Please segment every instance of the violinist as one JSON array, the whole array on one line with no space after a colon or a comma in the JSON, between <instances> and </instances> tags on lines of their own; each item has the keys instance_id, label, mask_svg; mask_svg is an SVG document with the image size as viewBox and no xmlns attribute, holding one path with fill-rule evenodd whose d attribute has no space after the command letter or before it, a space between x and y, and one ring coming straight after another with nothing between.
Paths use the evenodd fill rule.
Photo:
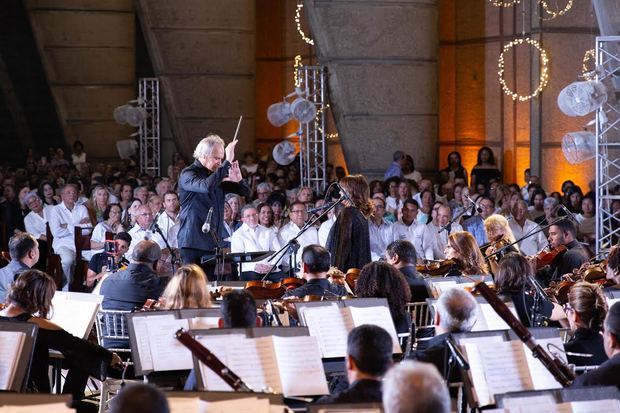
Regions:
<instances>
[{"instance_id":1,"label":"violinist","mask_svg":"<svg viewBox=\"0 0 620 413\"><path fill-rule=\"evenodd\" d=\"M534 327L534 321L533 307L536 293L530 284L529 280L534 276L534 271L531 265L525 257L520 254L512 252L508 254L500 261L498 271L495 280L496 287L500 295L504 295L510 297L513 302L518 316L521 322L527 327ZM542 318L554 321L564 320L566 316L562 308L559 304L553 302L546 297L539 297L538 315Z\"/></svg>"},{"instance_id":2,"label":"violinist","mask_svg":"<svg viewBox=\"0 0 620 413\"><path fill-rule=\"evenodd\" d=\"M207 278L201 267L196 264L188 264L180 267L175 273L168 283L159 300L162 309L167 310L195 308L208 308L212 306L211 299L207 286Z\"/></svg>"},{"instance_id":3,"label":"violinist","mask_svg":"<svg viewBox=\"0 0 620 413\"><path fill-rule=\"evenodd\" d=\"M584 247L576 240L576 230L573 222L568 219L565 219L557 222L549 228L549 246L554 249L563 245L568 249L565 253L555 259L547 269L539 272L538 276L543 282L556 281L560 279L562 275L570 273L589 260L588 254Z\"/></svg>"},{"instance_id":4,"label":"violinist","mask_svg":"<svg viewBox=\"0 0 620 413\"><path fill-rule=\"evenodd\" d=\"M579 366L588 366L599 365L608 360L604 348L602 332L603 324L608 308L604 295L598 285L585 282L579 282L573 286L568 294L568 302L564 307L573 336L571 340L564 344L565 350L574 354L567 354L568 362ZM578 354L588 354L592 357L576 355Z\"/></svg>"},{"instance_id":5,"label":"violinist","mask_svg":"<svg viewBox=\"0 0 620 413\"><path fill-rule=\"evenodd\" d=\"M613 246L610 250L607 262L606 277L609 282L615 283L615 285L611 286L605 288L605 291L620 291L620 246Z\"/></svg>"},{"instance_id":6,"label":"violinist","mask_svg":"<svg viewBox=\"0 0 620 413\"><path fill-rule=\"evenodd\" d=\"M490 242L488 247L485 252L491 270L493 274L497 274L498 268L498 262L507 254L512 252L519 253L520 251L516 243L514 245L515 239L507 219L501 215L495 214L485 219L484 223L484 227L487 237Z\"/></svg>"},{"instance_id":7,"label":"violinist","mask_svg":"<svg viewBox=\"0 0 620 413\"><path fill-rule=\"evenodd\" d=\"M416 252L415 248L411 242L404 240L396 240L389 244L386 250L386 256L387 262L403 274L411 290L411 302L424 302L429 296L425 281L421 275L416 271Z\"/></svg>"},{"instance_id":8,"label":"violinist","mask_svg":"<svg viewBox=\"0 0 620 413\"><path fill-rule=\"evenodd\" d=\"M106 273L117 270L129 264L129 262L124 255L127 251L131 242L131 236L126 232L120 232L114 235L115 249L111 252L106 251L93 255L89 262L86 278L86 286L91 288L103 278ZM111 262L114 265L110 266Z\"/></svg>"},{"instance_id":9,"label":"violinist","mask_svg":"<svg viewBox=\"0 0 620 413\"><path fill-rule=\"evenodd\" d=\"M301 256L303 277L307 282L298 288L287 290L283 297L295 297L302 298L309 295L324 297L341 297L346 295L346 291L343 286L330 283L327 278L327 273L330 268L331 258L329 253L325 248L318 245L309 245L303 249Z\"/></svg>"},{"instance_id":10,"label":"violinist","mask_svg":"<svg viewBox=\"0 0 620 413\"><path fill-rule=\"evenodd\" d=\"M447 275L473 275L488 274L488 267L474 237L469 232L463 231L458 231L449 236L445 251L446 258L455 262L452 271Z\"/></svg>"}]
</instances>

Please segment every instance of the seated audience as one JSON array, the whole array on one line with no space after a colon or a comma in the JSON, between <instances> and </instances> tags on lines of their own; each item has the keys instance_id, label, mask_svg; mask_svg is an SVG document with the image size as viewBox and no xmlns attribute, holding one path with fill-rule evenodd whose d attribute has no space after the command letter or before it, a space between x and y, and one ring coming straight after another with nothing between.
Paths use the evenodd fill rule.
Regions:
<instances>
[{"instance_id":1,"label":"seated audience","mask_svg":"<svg viewBox=\"0 0 620 413\"><path fill-rule=\"evenodd\" d=\"M576 378L572 385L573 387L592 386L615 386L620 389L620 303L616 303L610 308L604 323L604 347L609 360L600 365L597 369L588 372Z\"/></svg>"},{"instance_id":2,"label":"seated audience","mask_svg":"<svg viewBox=\"0 0 620 413\"><path fill-rule=\"evenodd\" d=\"M196 264L183 265L178 269L168 283L160 299L162 305L162 309L167 310L193 308L208 308L212 306L211 299L207 286L207 278L203 270Z\"/></svg>"},{"instance_id":3,"label":"seated audience","mask_svg":"<svg viewBox=\"0 0 620 413\"><path fill-rule=\"evenodd\" d=\"M382 328L372 325L363 325L350 330L347 340L347 352L345 363L348 382L350 383L348 388L335 394L320 398L316 403L320 404L353 403L368 403L381 402L382 398L381 387L381 379L392 364L392 354L393 344L390 335Z\"/></svg>"},{"instance_id":4,"label":"seated audience","mask_svg":"<svg viewBox=\"0 0 620 413\"><path fill-rule=\"evenodd\" d=\"M24 201L27 206L31 210L24 219L24 223L26 232L32 234L39 243L39 251L40 259L36 267L38 269L44 270L47 262L47 252L48 248L47 239L47 230L46 225L52 212L53 207L49 205L44 204L40 197L34 192L30 192L25 196Z\"/></svg>"},{"instance_id":5,"label":"seated audience","mask_svg":"<svg viewBox=\"0 0 620 413\"><path fill-rule=\"evenodd\" d=\"M377 197L371 199L374 206L375 212L369 220L369 229L370 239L371 257L374 262L384 257L385 252L388 245L394 238L393 229L393 224L384 217L386 211L385 208L386 204L384 199Z\"/></svg>"},{"instance_id":6,"label":"seated audience","mask_svg":"<svg viewBox=\"0 0 620 413\"><path fill-rule=\"evenodd\" d=\"M386 254L387 262L403 274L411 290L411 302L422 302L429 298L428 290L423 278L416 270L416 252L415 248L411 242L404 240L399 240L391 242L387 247Z\"/></svg>"},{"instance_id":7,"label":"seated audience","mask_svg":"<svg viewBox=\"0 0 620 413\"><path fill-rule=\"evenodd\" d=\"M405 361L394 367L385 375L383 386L383 407L385 413L449 413L451 409L451 403L448 389L436 368L430 364L410 361Z\"/></svg>"},{"instance_id":8,"label":"seated audience","mask_svg":"<svg viewBox=\"0 0 620 413\"><path fill-rule=\"evenodd\" d=\"M303 202L297 201L292 203L290 213L290 222L281 228L279 232L279 236L283 246L296 236L304 226L308 216L306 209L306 205ZM296 240L299 245L299 249L302 250L308 246L318 244L318 231L315 227L310 227L302 234ZM295 269L299 268L301 264L301 255L298 251L295 255L295 262L291 262ZM289 257L288 255L284 259L288 261Z\"/></svg>"},{"instance_id":9,"label":"seated audience","mask_svg":"<svg viewBox=\"0 0 620 413\"><path fill-rule=\"evenodd\" d=\"M160 235L151 228L154 221L154 216L150 208L146 205L142 205L137 208L136 223L128 232L132 239L132 241L127 252L128 255L131 256L134 248L141 240L151 240L157 243L162 251L168 251L166 248L166 244Z\"/></svg>"},{"instance_id":10,"label":"seated audience","mask_svg":"<svg viewBox=\"0 0 620 413\"><path fill-rule=\"evenodd\" d=\"M117 355L93 343L73 336L47 319L51 312L51 304L56 288L54 281L46 274L38 270L27 270L19 276L9 291L7 298L7 307L0 312L0 321L23 322L34 323L38 325L38 330L28 383L28 388L32 391L47 393L51 391L48 369L50 349L61 352L69 369L64 384L62 392L72 395L74 400L81 400L84 396L84 390L89 376L103 380L111 367L115 368L119 366L121 361Z\"/></svg>"},{"instance_id":11,"label":"seated audience","mask_svg":"<svg viewBox=\"0 0 620 413\"><path fill-rule=\"evenodd\" d=\"M523 239L518 244L520 251L524 254L529 256L534 255L543 250L548 244L543 231L536 233L540 228L537 224L527 218L527 204L522 200L518 200L513 208L511 208L511 213L512 219L508 222L515 239Z\"/></svg>"},{"instance_id":12,"label":"seated audience","mask_svg":"<svg viewBox=\"0 0 620 413\"><path fill-rule=\"evenodd\" d=\"M411 292L404 275L389 264L385 262L371 262L363 267L360 273L356 283L355 293L358 298L372 297L379 298L386 298L397 333L403 333L408 332L410 328L411 318L406 305L411 299Z\"/></svg>"},{"instance_id":13,"label":"seated audience","mask_svg":"<svg viewBox=\"0 0 620 413\"><path fill-rule=\"evenodd\" d=\"M34 236L28 233L20 233L12 237L9 241L9 252L11 259L8 265L0 269L0 303L5 303L10 288L14 281L21 273L35 266L39 259L39 252L38 243Z\"/></svg>"},{"instance_id":14,"label":"seated audience","mask_svg":"<svg viewBox=\"0 0 620 413\"><path fill-rule=\"evenodd\" d=\"M170 413L169 405L164 393L155 386L151 384L136 383L122 387L118 394L114 398L111 403L111 408L110 413Z\"/></svg>"},{"instance_id":15,"label":"seated audience","mask_svg":"<svg viewBox=\"0 0 620 413\"><path fill-rule=\"evenodd\" d=\"M344 287L336 284L332 284L327 278L327 273L330 268L331 257L329 253L325 248L318 245L309 245L303 249L301 256L303 277L307 282L298 288L287 290L283 297L297 297L302 298L309 295L323 297L339 297L346 296L346 291Z\"/></svg>"},{"instance_id":16,"label":"seated audience","mask_svg":"<svg viewBox=\"0 0 620 413\"><path fill-rule=\"evenodd\" d=\"M568 362L580 366L599 365L608 360L604 347L602 331L604 321L607 311L607 304L604 296L599 286L585 282L580 282L571 287L568 297L568 302L564 307L573 336L571 340L564 345L566 352L592 355L590 357L567 354Z\"/></svg>"}]
</instances>

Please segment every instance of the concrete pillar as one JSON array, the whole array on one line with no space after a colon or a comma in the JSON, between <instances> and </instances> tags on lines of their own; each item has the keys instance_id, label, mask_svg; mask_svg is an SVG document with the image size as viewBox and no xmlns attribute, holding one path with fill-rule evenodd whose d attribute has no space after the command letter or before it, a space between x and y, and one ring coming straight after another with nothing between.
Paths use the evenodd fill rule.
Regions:
<instances>
[{"instance_id":1,"label":"concrete pillar","mask_svg":"<svg viewBox=\"0 0 620 413\"><path fill-rule=\"evenodd\" d=\"M393 151L400 149L412 155L418 170L435 171L437 167L437 86L438 32L437 2L433 0L411 0L391 1L361 0L353 2L345 0L305 0L304 3L319 61L328 67L330 98L347 165L351 172L365 174L371 177L381 176L390 163Z\"/></svg>"}]
</instances>

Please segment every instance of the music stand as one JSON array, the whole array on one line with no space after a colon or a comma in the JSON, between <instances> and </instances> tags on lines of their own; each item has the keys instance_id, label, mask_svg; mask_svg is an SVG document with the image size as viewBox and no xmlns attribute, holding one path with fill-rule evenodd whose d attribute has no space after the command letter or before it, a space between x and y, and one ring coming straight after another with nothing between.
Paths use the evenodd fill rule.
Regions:
<instances>
[{"instance_id":1,"label":"music stand","mask_svg":"<svg viewBox=\"0 0 620 413\"><path fill-rule=\"evenodd\" d=\"M26 390L29 375L31 366L38 329L38 325L34 323L22 322L24 323L7 322L0 322L0 331L17 332L25 333L24 341L21 353L19 354L15 372L10 388L2 390L21 392Z\"/></svg>"},{"instance_id":2,"label":"music stand","mask_svg":"<svg viewBox=\"0 0 620 413\"><path fill-rule=\"evenodd\" d=\"M243 263L257 262L262 260L268 257L273 254L273 251L256 251L254 252L247 252L229 253L225 254L226 259L229 259L231 263L239 264L239 276L243 272L242 267Z\"/></svg>"},{"instance_id":3,"label":"music stand","mask_svg":"<svg viewBox=\"0 0 620 413\"><path fill-rule=\"evenodd\" d=\"M549 395L553 397L557 403L561 403L577 401L603 400L606 399L620 399L620 392L616 386L590 386L581 388L567 388L532 391L512 392L502 394L496 396L496 403L498 408L503 408L506 400L513 398L522 398L533 397L543 395Z\"/></svg>"}]
</instances>

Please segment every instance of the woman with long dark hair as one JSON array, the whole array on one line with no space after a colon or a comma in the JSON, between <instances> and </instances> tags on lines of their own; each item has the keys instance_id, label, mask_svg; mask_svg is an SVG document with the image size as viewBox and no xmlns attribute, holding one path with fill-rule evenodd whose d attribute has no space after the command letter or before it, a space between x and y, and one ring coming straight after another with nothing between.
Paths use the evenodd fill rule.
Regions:
<instances>
[{"instance_id":1,"label":"woman with long dark hair","mask_svg":"<svg viewBox=\"0 0 620 413\"><path fill-rule=\"evenodd\" d=\"M474 237L469 232L463 231L456 231L448 237L448 243L445 249L446 258L454 261L455 263L453 270L454 274L448 275L473 275L488 274L488 267Z\"/></svg>"},{"instance_id":2,"label":"woman with long dark hair","mask_svg":"<svg viewBox=\"0 0 620 413\"><path fill-rule=\"evenodd\" d=\"M457 179L462 179L465 186L467 186L468 180L468 174L466 169L462 166L462 162L460 153L456 151L450 152L447 158L448 166L440 171L445 177L448 181L453 182Z\"/></svg>"},{"instance_id":3,"label":"woman with long dark hair","mask_svg":"<svg viewBox=\"0 0 620 413\"><path fill-rule=\"evenodd\" d=\"M361 175L349 175L341 179L339 183L350 199L343 202L345 206L339 213L333 226L330 231L327 242L327 248L331 254L332 264L345 273L352 268L360 269L371 260L369 229L369 219L374 212L374 206L369 198L369 187L366 178Z\"/></svg>"},{"instance_id":4,"label":"woman with long dark hair","mask_svg":"<svg viewBox=\"0 0 620 413\"><path fill-rule=\"evenodd\" d=\"M488 189L488 186L491 180L501 181L501 173L497 166L493 152L491 148L484 146L478 152L476 165L473 168L471 172L471 187L475 189L477 185L482 184Z\"/></svg>"}]
</instances>

